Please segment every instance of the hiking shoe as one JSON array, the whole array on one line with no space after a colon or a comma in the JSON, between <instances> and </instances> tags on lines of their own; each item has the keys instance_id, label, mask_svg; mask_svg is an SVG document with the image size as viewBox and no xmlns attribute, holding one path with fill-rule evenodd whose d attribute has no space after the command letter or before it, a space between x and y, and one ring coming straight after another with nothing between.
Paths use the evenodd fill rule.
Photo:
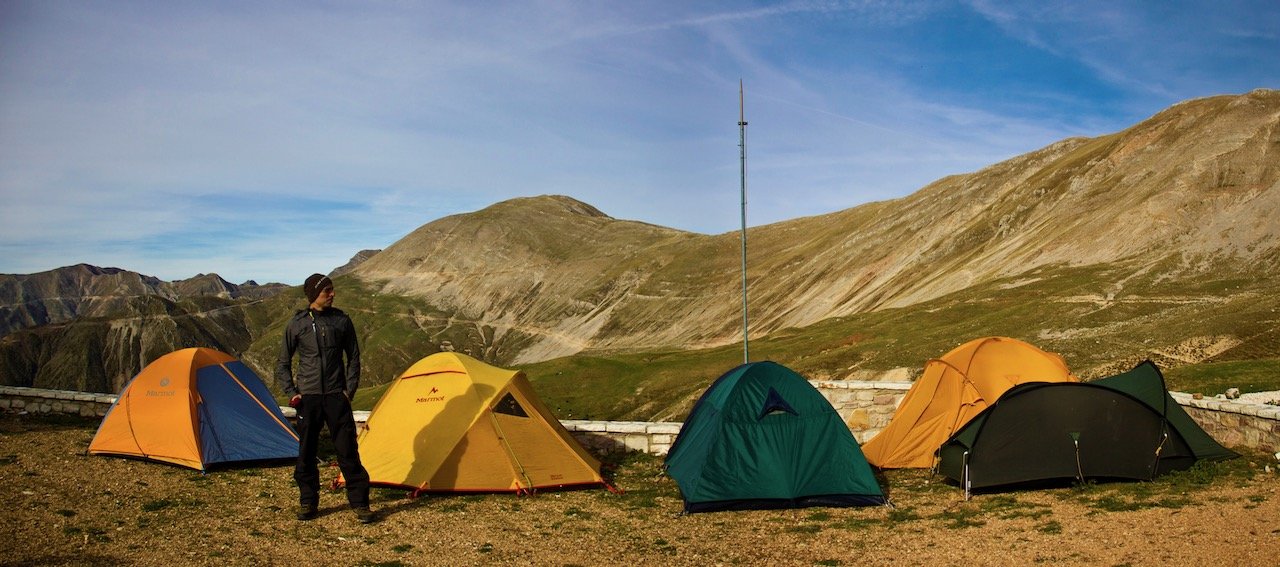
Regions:
<instances>
[{"instance_id":1,"label":"hiking shoe","mask_svg":"<svg viewBox=\"0 0 1280 567\"><path fill-rule=\"evenodd\" d=\"M315 518L317 514L317 506L313 505L299 505L296 517L300 521L307 521Z\"/></svg>"},{"instance_id":2,"label":"hiking shoe","mask_svg":"<svg viewBox=\"0 0 1280 567\"><path fill-rule=\"evenodd\" d=\"M358 507L353 509L360 523L368 524L374 522L376 519L376 513L367 507Z\"/></svg>"}]
</instances>

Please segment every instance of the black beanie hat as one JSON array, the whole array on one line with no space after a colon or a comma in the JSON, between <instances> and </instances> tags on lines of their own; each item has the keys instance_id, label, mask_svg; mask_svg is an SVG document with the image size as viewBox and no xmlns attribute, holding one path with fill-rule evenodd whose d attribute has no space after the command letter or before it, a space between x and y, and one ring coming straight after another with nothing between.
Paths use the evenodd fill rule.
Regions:
<instances>
[{"instance_id":1,"label":"black beanie hat","mask_svg":"<svg viewBox=\"0 0 1280 567\"><path fill-rule=\"evenodd\" d=\"M332 281L328 276L318 273L314 273L305 280L304 287L304 291L309 303L314 302L320 293L325 289L334 287Z\"/></svg>"}]
</instances>

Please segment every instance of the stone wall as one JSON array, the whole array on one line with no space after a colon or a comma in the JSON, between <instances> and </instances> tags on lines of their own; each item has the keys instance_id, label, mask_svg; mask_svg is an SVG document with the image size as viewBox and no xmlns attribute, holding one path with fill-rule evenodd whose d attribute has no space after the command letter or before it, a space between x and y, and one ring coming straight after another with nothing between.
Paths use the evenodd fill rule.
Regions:
<instances>
[{"instance_id":1,"label":"stone wall","mask_svg":"<svg viewBox=\"0 0 1280 567\"><path fill-rule=\"evenodd\" d=\"M883 429L887 425L911 386L911 382L865 381L810 381L814 386L824 395L849 427L859 443L864 443Z\"/></svg>"},{"instance_id":2,"label":"stone wall","mask_svg":"<svg viewBox=\"0 0 1280 567\"><path fill-rule=\"evenodd\" d=\"M1173 392L1172 396L1208 433L1227 447L1252 449L1269 453L1280 451L1280 406L1240 403L1217 399L1196 399L1190 394ZM829 400L860 442L865 442L885 427L910 387L910 382L815 381L814 385ZM565 420L561 423L592 452L637 451L665 456L683 424L675 422L638 422ZM15 413L56 413L92 417L103 417L117 398L113 395L36 389L0 386L0 411ZM368 411L358 411L353 413L358 422L366 421ZM293 417L293 408L281 407L287 417Z\"/></svg>"},{"instance_id":3,"label":"stone wall","mask_svg":"<svg viewBox=\"0 0 1280 567\"><path fill-rule=\"evenodd\" d=\"M1251 403L1242 403L1216 398L1196 399L1193 395L1179 392L1171 392L1172 396L1202 428L1220 443L1229 448L1246 448L1259 450L1266 453L1280 452L1280 406Z\"/></svg>"},{"instance_id":4,"label":"stone wall","mask_svg":"<svg viewBox=\"0 0 1280 567\"><path fill-rule=\"evenodd\" d=\"M48 390L20 387L0 386L0 411L18 413L66 414L87 417L103 417L117 398L117 395L85 393L70 391Z\"/></svg>"},{"instance_id":5,"label":"stone wall","mask_svg":"<svg viewBox=\"0 0 1280 567\"><path fill-rule=\"evenodd\" d=\"M676 422L636 422L563 420L562 424L572 435L590 451L597 454L606 454L619 451L636 451L659 455L666 455L680 430L682 423Z\"/></svg>"}]
</instances>

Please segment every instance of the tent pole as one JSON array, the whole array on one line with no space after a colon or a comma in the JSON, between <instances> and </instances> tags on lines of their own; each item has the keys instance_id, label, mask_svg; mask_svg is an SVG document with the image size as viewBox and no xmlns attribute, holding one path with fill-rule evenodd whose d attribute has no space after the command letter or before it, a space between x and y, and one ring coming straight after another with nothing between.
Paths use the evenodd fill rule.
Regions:
<instances>
[{"instance_id":1,"label":"tent pole","mask_svg":"<svg viewBox=\"0 0 1280 567\"><path fill-rule=\"evenodd\" d=\"M748 329L747 274L746 270L747 264L746 185L746 148L745 135L747 123L745 119L743 101L743 86L741 78L739 95L740 109L740 119L738 123L740 131L740 177L741 199L741 256L742 290L743 342L743 364L749 363L748 336Z\"/></svg>"}]
</instances>

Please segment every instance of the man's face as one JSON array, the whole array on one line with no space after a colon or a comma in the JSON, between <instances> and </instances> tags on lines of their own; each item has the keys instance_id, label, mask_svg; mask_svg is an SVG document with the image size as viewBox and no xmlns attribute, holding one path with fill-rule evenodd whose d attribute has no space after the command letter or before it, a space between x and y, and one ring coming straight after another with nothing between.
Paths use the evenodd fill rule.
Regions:
<instances>
[{"instance_id":1,"label":"man's face","mask_svg":"<svg viewBox=\"0 0 1280 567\"><path fill-rule=\"evenodd\" d=\"M322 310L332 306L335 295L333 287L327 287L320 291L315 300L311 305L313 309Z\"/></svg>"}]
</instances>

